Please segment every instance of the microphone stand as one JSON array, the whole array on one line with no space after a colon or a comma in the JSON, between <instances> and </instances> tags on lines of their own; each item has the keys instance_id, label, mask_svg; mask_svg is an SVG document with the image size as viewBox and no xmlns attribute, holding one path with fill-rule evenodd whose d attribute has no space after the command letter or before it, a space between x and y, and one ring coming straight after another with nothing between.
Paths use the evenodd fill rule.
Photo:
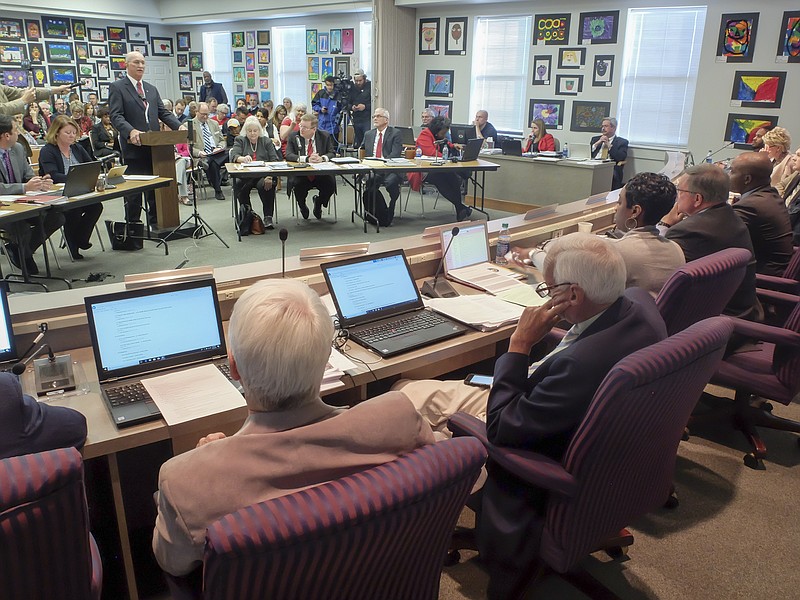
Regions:
<instances>
[{"instance_id":1,"label":"microphone stand","mask_svg":"<svg viewBox=\"0 0 800 600\"><path fill-rule=\"evenodd\" d=\"M431 298L450 298L459 296L458 292L454 289L450 283L446 280L438 281L439 276L443 267L446 256L455 238L460 230L456 225L451 232L451 238L442 255L440 263L433 279L424 281L421 290L423 294Z\"/></svg>"},{"instance_id":2,"label":"microphone stand","mask_svg":"<svg viewBox=\"0 0 800 600\"><path fill-rule=\"evenodd\" d=\"M710 158L714 156L720 152L734 145L736 143L732 141L729 141L724 145L717 150L713 152L705 158Z\"/></svg>"},{"instance_id":3,"label":"microphone stand","mask_svg":"<svg viewBox=\"0 0 800 600\"><path fill-rule=\"evenodd\" d=\"M281 242L281 256L282 264L281 277L285 279L285 244L288 237L288 230L285 228L281 228L279 232L279 238Z\"/></svg>"}]
</instances>

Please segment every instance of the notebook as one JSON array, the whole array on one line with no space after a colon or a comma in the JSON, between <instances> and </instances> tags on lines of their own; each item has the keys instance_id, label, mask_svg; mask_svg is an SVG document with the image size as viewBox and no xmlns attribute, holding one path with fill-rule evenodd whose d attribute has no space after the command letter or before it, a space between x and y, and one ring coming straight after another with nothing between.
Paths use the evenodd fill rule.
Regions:
<instances>
[{"instance_id":1,"label":"notebook","mask_svg":"<svg viewBox=\"0 0 800 600\"><path fill-rule=\"evenodd\" d=\"M121 428L160 418L160 413L148 394L140 395L144 388L138 380L149 375L167 370L226 358L227 352L214 279L204 279L125 291L85 298L85 305L97 373L103 398L117 427Z\"/></svg>"},{"instance_id":2,"label":"notebook","mask_svg":"<svg viewBox=\"0 0 800 600\"><path fill-rule=\"evenodd\" d=\"M8 284L5 280L0 280L0 309L0 363L13 362L15 363L18 359L15 345L15 341L7 296L8 290Z\"/></svg>"},{"instance_id":3,"label":"notebook","mask_svg":"<svg viewBox=\"0 0 800 600\"><path fill-rule=\"evenodd\" d=\"M348 330L349 338L385 358L461 335L469 328L425 308L403 251L401 249L323 264L322 270L334 303L341 328Z\"/></svg>"},{"instance_id":4,"label":"notebook","mask_svg":"<svg viewBox=\"0 0 800 600\"><path fill-rule=\"evenodd\" d=\"M95 191L97 181L101 171L101 164L100 160L72 165L69 169L63 191L64 196L71 198Z\"/></svg>"}]
</instances>

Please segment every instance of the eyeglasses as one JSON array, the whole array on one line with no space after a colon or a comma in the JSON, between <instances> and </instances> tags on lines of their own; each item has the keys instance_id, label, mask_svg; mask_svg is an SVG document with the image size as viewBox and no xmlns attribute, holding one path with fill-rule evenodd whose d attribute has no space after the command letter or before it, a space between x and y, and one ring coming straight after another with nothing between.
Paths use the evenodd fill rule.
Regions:
<instances>
[{"instance_id":1,"label":"eyeglasses","mask_svg":"<svg viewBox=\"0 0 800 600\"><path fill-rule=\"evenodd\" d=\"M691 190L686 189L676 188L677 193L678 192L682 192L690 194L696 194L698 193Z\"/></svg>"},{"instance_id":2,"label":"eyeglasses","mask_svg":"<svg viewBox=\"0 0 800 600\"><path fill-rule=\"evenodd\" d=\"M536 292L540 297L545 298L549 297L552 291L556 288L564 286L569 286L574 284L567 282L565 283L555 284L552 286L547 286L546 282L542 282L534 288Z\"/></svg>"}]
</instances>

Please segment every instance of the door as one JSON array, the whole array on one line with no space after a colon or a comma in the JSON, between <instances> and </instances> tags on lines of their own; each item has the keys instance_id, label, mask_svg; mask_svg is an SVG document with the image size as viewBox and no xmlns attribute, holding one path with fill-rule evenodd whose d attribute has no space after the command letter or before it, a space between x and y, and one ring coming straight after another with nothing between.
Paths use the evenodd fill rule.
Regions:
<instances>
[{"instance_id":1,"label":"door","mask_svg":"<svg viewBox=\"0 0 800 600\"><path fill-rule=\"evenodd\" d=\"M173 100L181 95L177 91L173 75L172 64L172 59L168 57L147 57L146 64L145 80L155 86L163 99L168 99Z\"/></svg>"}]
</instances>

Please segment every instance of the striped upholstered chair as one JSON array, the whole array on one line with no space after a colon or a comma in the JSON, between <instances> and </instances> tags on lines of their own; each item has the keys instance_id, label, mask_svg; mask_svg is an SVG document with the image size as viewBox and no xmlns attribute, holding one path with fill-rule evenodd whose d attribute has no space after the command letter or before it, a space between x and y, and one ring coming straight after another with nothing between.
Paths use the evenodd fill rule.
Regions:
<instances>
[{"instance_id":1,"label":"striped upholstered chair","mask_svg":"<svg viewBox=\"0 0 800 600\"><path fill-rule=\"evenodd\" d=\"M532 532L531 540L539 540L538 555L542 563L531 574L541 575L547 567L559 573L566 573L588 554L599 549L616 550L633 543L633 536L623 528L639 517L662 506L671 492L678 445L687 420L700 394L719 364L733 326L727 317L715 317L696 324L663 341L629 355L614 366L599 387L561 462L524 450L494 446L488 441L484 422L462 413L456 414L448 422L453 435L470 435L480 438L488 449L490 461L533 486L550 491L542 521L540 536Z\"/></svg>"},{"instance_id":2,"label":"striped upholstered chair","mask_svg":"<svg viewBox=\"0 0 800 600\"><path fill-rule=\"evenodd\" d=\"M433 600L438 596L440 574L454 526L487 455L479 441L469 438L439 442L419 449L389 463L306 490L244 508L219 520L208 528L203 573L204 598L240 600L274 598L283 600L388 599Z\"/></svg>"},{"instance_id":3,"label":"striped upholstered chair","mask_svg":"<svg viewBox=\"0 0 800 600\"><path fill-rule=\"evenodd\" d=\"M0 596L4 598L24 598L28 600L90 599L99 600L102 586L102 566L97 546L89 531L88 515L83 478L83 465L80 453L73 448L67 448L0 460Z\"/></svg>"}]
</instances>

